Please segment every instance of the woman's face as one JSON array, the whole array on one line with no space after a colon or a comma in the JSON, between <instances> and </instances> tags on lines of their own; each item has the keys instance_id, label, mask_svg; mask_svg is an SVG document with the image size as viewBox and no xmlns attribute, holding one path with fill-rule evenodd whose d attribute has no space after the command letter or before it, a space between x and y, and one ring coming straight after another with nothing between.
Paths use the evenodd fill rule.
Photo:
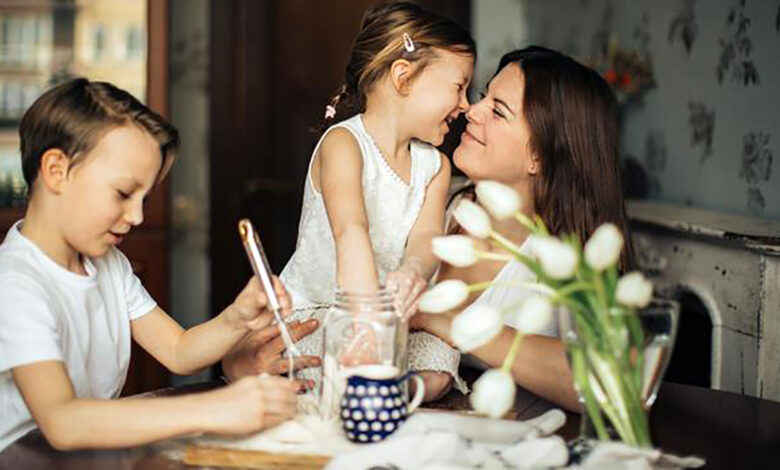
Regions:
<instances>
[{"instance_id":1,"label":"woman's face","mask_svg":"<svg viewBox=\"0 0 780 470\"><path fill-rule=\"evenodd\" d=\"M460 143L454 154L454 164L472 180L496 180L512 186L527 184L532 176L538 171L538 162L531 154L529 145L530 131L523 111L524 77L518 64L510 64L502 69L491 81L486 92L481 100L470 107L466 115L468 124Z\"/></svg>"}]
</instances>

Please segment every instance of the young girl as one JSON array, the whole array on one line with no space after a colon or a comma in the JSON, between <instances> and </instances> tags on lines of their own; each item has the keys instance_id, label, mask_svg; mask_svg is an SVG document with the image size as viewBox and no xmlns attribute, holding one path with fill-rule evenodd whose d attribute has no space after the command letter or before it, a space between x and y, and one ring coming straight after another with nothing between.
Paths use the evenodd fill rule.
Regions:
<instances>
[{"instance_id":1,"label":"young girl","mask_svg":"<svg viewBox=\"0 0 780 470\"><path fill-rule=\"evenodd\" d=\"M407 318L415 309L417 300L437 266L430 250L431 239L441 234L450 174L449 161L434 148L443 142L450 123L469 108L466 93L473 71L476 46L468 33L453 22L408 3L393 3L370 10L363 19L346 68L346 82L326 109L326 124L346 115L350 117L328 128L314 150L306 180L297 249L280 276L292 295L295 308L331 304L336 287L356 291L372 291L382 283L397 289ZM460 355L432 335L424 333L410 335L409 368L426 372L426 399L433 399L445 392L456 373ZM316 353L321 345L317 333L303 340L303 347Z\"/></svg>"},{"instance_id":2,"label":"young girl","mask_svg":"<svg viewBox=\"0 0 780 470\"><path fill-rule=\"evenodd\" d=\"M246 433L279 423L293 415L296 407L296 386L281 378L248 377L228 387L204 394L173 398L115 400L124 385L129 362L131 338L176 374L190 374L215 362L252 329L265 328L272 320L260 283L253 279L226 310L210 321L184 332L154 301L136 278L126 257L116 247L124 235L143 221L143 200L154 185L164 177L172 163L178 144L178 131L127 93L109 84L77 79L56 87L42 95L25 114L20 125L22 164L30 195L25 219L12 226L0 248L0 451L37 425L53 447L60 449L131 446L179 435L195 433ZM287 309L290 302L280 284L276 288Z\"/></svg>"}]
</instances>

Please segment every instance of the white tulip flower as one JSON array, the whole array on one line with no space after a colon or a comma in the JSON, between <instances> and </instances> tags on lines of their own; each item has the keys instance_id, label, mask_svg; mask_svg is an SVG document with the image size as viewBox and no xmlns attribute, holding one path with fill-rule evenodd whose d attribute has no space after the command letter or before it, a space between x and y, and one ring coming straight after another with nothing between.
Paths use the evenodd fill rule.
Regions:
<instances>
[{"instance_id":1,"label":"white tulip flower","mask_svg":"<svg viewBox=\"0 0 780 470\"><path fill-rule=\"evenodd\" d=\"M614 265L618 262L624 242L623 236L615 225L611 223L605 223L598 227L587 242L584 249L584 256L586 261L590 267L597 271L602 271Z\"/></svg>"},{"instance_id":2,"label":"white tulip flower","mask_svg":"<svg viewBox=\"0 0 780 470\"><path fill-rule=\"evenodd\" d=\"M487 212L475 203L467 199L463 199L453 213L453 215L458 224L466 230L471 235L478 238L485 238L490 234L491 228L490 220Z\"/></svg>"},{"instance_id":3,"label":"white tulip flower","mask_svg":"<svg viewBox=\"0 0 780 470\"><path fill-rule=\"evenodd\" d=\"M482 374L478 380L474 383L472 392L470 395L470 402L474 410L495 419L501 418L513 407L516 390L514 380L510 374L499 369L491 369Z\"/></svg>"},{"instance_id":4,"label":"white tulip flower","mask_svg":"<svg viewBox=\"0 0 780 470\"><path fill-rule=\"evenodd\" d=\"M457 348L464 352L469 352L486 344L494 338L501 330L503 326L503 320L501 312L495 308L488 305L475 305L459 314L453 319L451 329L451 337L453 342Z\"/></svg>"},{"instance_id":5,"label":"white tulip flower","mask_svg":"<svg viewBox=\"0 0 780 470\"><path fill-rule=\"evenodd\" d=\"M468 287L466 283L462 281L453 279L440 282L421 296L419 304L419 310L428 313L441 313L453 309L462 303L468 297Z\"/></svg>"},{"instance_id":6,"label":"white tulip flower","mask_svg":"<svg viewBox=\"0 0 780 470\"><path fill-rule=\"evenodd\" d=\"M456 267L466 267L475 263L478 259L473 241L470 237L463 235L452 235L450 236L436 237L432 239L432 251L435 256L444 261Z\"/></svg>"},{"instance_id":7,"label":"white tulip flower","mask_svg":"<svg viewBox=\"0 0 780 470\"><path fill-rule=\"evenodd\" d=\"M548 236L544 237L534 236L532 242L533 252L540 263L543 270L549 277L558 280L563 280L571 278L574 274L576 270L578 262L578 257L574 248L554 237Z\"/></svg>"},{"instance_id":8,"label":"white tulip flower","mask_svg":"<svg viewBox=\"0 0 780 470\"><path fill-rule=\"evenodd\" d=\"M551 323L553 312L551 301L545 296L536 294L527 298L523 303L517 315L514 325L520 332L534 334L543 332L547 326Z\"/></svg>"},{"instance_id":9,"label":"white tulip flower","mask_svg":"<svg viewBox=\"0 0 780 470\"><path fill-rule=\"evenodd\" d=\"M502 220L511 216L519 210L521 206L521 200L520 196L515 189L495 181L480 181L476 186L476 194L479 201L485 209L497 219Z\"/></svg>"},{"instance_id":10,"label":"white tulip flower","mask_svg":"<svg viewBox=\"0 0 780 470\"><path fill-rule=\"evenodd\" d=\"M651 282L646 279L642 273L638 272L632 272L621 277L618 282L615 295L618 303L630 307L642 308L647 306L651 300L653 292L653 286Z\"/></svg>"}]
</instances>

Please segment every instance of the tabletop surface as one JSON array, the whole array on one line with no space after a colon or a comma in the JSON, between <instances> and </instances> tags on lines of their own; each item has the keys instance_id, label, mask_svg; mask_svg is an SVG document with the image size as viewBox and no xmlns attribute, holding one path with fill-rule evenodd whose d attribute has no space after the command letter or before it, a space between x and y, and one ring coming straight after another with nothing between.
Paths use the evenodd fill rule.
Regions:
<instances>
[{"instance_id":1,"label":"tabletop surface","mask_svg":"<svg viewBox=\"0 0 780 470\"><path fill-rule=\"evenodd\" d=\"M707 459L707 469L758 468L780 468L780 403L713 390L670 383L663 383L658 400L651 413L650 421L655 445L666 451L680 455L697 455ZM181 461L182 449L169 442L129 449L62 452L52 449L38 432L32 432L0 453L0 469L112 469L121 468L168 469L190 468ZM514 418L522 420L535 417L551 408L551 404L518 387ZM455 390L429 407L433 408L461 410L468 409L468 399ZM166 389L148 394L152 396L166 396L203 391L220 385L215 382L191 386ZM567 439L575 437L578 432L579 416L568 413L566 425L557 433Z\"/></svg>"}]
</instances>

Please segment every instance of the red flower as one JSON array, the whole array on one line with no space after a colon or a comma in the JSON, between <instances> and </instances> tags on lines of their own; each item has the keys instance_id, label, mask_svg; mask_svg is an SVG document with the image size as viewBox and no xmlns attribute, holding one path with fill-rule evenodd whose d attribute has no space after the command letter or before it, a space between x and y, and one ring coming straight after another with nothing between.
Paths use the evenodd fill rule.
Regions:
<instances>
[{"instance_id":1,"label":"red flower","mask_svg":"<svg viewBox=\"0 0 780 470\"><path fill-rule=\"evenodd\" d=\"M604 78L609 84L613 84L617 83L618 79L617 73L612 69L610 69L605 72L604 77Z\"/></svg>"},{"instance_id":2,"label":"red flower","mask_svg":"<svg viewBox=\"0 0 780 470\"><path fill-rule=\"evenodd\" d=\"M620 83L621 85L626 86L631 85L633 80L629 74L623 74L621 78Z\"/></svg>"}]
</instances>

